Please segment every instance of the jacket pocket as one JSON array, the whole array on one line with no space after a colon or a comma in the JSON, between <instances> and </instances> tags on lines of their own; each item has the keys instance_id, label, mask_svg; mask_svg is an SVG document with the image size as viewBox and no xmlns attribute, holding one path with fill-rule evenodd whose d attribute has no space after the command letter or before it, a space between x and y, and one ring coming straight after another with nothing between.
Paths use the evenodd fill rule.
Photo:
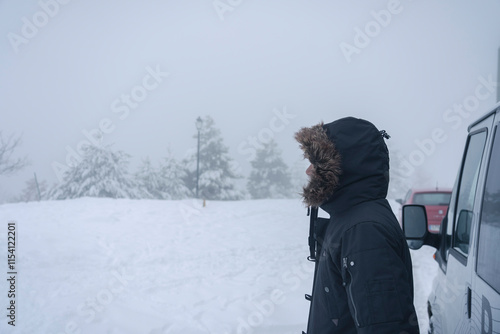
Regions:
<instances>
[{"instance_id":1,"label":"jacket pocket","mask_svg":"<svg viewBox=\"0 0 500 334\"><path fill-rule=\"evenodd\" d=\"M327 318L337 327L340 316L340 313L338 305L339 302L338 289L337 285L340 278L335 279L335 274L332 270L331 266L327 265L330 263L329 255L327 251L323 249L320 260L317 276L317 280L315 283L315 295L312 297L317 299L327 316Z\"/></svg>"},{"instance_id":2,"label":"jacket pocket","mask_svg":"<svg viewBox=\"0 0 500 334\"><path fill-rule=\"evenodd\" d=\"M385 261L387 257L384 249L374 249L346 256L342 260L342 275L344 279L346 292L348 296L351 313L357 327L363 327L381 323L398 322L404 319L401 302L394 277L393 277L390 264Z\"/></svg>"},{"instance_id":3,"label":"jacket pocket","mask_svg":"<svg viewBox=\"0 0 500 334\"><path fill-rule=\"evenodd\" d=\"M396 288L396 282L391 278L386 279L375 279L367 282L367 303L369 307L370 315L370 324L374 324L390 322L397 322L403 320L402 308L398 292Z\"/></svg>"}]
</instances>

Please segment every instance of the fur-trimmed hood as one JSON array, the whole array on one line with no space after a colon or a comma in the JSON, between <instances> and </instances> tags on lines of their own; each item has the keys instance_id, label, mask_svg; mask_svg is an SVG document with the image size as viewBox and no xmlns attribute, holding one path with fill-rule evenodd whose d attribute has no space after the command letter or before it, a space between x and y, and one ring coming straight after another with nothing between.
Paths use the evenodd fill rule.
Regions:
<instances>
[{"instance_id":1,"label":"fur-trimmed hood","mask_svg":"<svg viewBox=\"0 0 500 334\"><path fill-rule=\"evenodd\" d=\"M339 183L339 179L341 172L341 157L334 144L328 137L324 128L324 124L321 123L309 128L303 128L295 134L295 139L299 142L300 146L304 153L304 158L308 159L314 167L313 174L310 178L309 184L303 188L303 193L304 203L309 206L318 206L324 202L328 195L332 194Z\"/></svg>"},{"instance_id":2,"label":"fur-trimmed hood","mask_svg":"<svg viewBox=\"0 0 500 334\"><path fill-rule=\"evenodd\" d=\"M316 207L333 204L334 209L338 211L364 201L372 199L385 198L387 193L389 178L389 157L387 147L381 133L373 124L368 121L351 117L347 117L327 124L321 123L308 128L302 128L295 134L295 138L299 143L305 158L309 159L314 168L308 184L303 189L303 200L306 205Z\"/></svg>"}]
</instances>

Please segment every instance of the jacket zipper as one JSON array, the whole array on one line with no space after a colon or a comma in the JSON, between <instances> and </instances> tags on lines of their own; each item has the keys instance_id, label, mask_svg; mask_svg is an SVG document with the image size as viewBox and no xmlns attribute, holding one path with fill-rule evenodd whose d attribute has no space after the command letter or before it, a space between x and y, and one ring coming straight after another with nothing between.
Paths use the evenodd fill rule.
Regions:
<instances>
[{"instance_id":1,"label":"jacket zipper","mask_svg":"<svg viewBox=\"0 0 500 334\"><path fill-rule=\"evenodd\" d=\"M352 305L354 310L354 319L355 321L357 326L360 327L360 324L358 320L357 314L357 310L352 293L352 275L348 268L348 261L347 257L343 259L343 265L350 277L350 280L347 287L348 289L349 296L351 300Z\"/></svg>"}]
</instances>

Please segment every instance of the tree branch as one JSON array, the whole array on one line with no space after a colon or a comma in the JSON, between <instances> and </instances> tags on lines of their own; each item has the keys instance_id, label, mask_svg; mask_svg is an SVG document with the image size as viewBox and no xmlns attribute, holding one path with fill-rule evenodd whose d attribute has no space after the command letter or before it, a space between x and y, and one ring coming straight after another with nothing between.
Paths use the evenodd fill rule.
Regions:
<instances>
[{"instance_id":1,"label":"tree branch","mask_svg":"<svg viewBox=\"0 0 500 334\"><path fill-rule=\"evenodd\" d=\"M20 158L13 158L12 156L14 152L20 145L21 141L21 137L14 137L14 135L11 135L5 138L4 137L2 132L0 130L0 175L8 175L13 174L17 172L26 166L28 162L26 157Z\"/></svg>"}]
</instances>

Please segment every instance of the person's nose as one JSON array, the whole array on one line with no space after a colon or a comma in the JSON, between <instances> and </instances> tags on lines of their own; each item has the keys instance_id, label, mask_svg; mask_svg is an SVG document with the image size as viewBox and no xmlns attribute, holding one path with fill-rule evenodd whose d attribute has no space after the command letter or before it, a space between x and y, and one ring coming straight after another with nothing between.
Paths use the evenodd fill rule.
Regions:
<instances>
[{"instance_id":1,"label":"person's nose","mask_svg":"<svg viewBox=\"0 0 500 334\"><path fill-rule=\"evenodd\" d=\"M313 166L312 164L307 168L306 173L308 176L311 176L313 171Z\"/></svg>"}]
</instances>

